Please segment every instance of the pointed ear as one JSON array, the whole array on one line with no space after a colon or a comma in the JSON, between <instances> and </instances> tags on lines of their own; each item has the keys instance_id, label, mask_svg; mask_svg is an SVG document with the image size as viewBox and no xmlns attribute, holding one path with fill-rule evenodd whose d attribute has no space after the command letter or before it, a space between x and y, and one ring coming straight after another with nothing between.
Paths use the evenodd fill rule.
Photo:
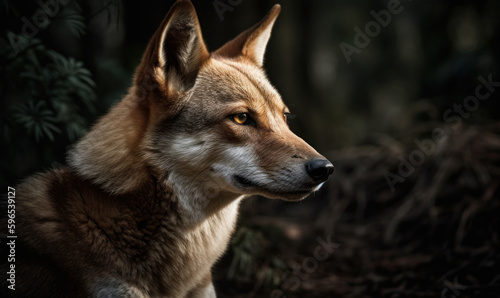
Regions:
<instances>
[{"instance_id":1,"label":"pointed ear","mask_svg":"<svg viewBox=\"0 0 500 298\"><path fill-rule=\"evenodd\" d=\"M151 90L158 86L163 89L168 93L173 92L181 92L189 89L193 86L199 71L204 62L209 58L209 54L204 43L198 19L194 6L189 0L178 0L171 8L164 19L162 23L151 39L136 74L135 82L137 86Z\"/></svg>"},{"instance_id":2,"label":"pointed ear","mask_svg":"<svg viewBox=\"0 0 500 298\"><path fill-rule=\"evenodd\" d=\"M275 4L265 17L258 23L242 33L232 40L227 43L215 52L214 54L220 56L233 58L234 57L244 56L262 68L265 50L274 24L280 12L281 8L279 4Z\"/></svg>"}]
</instances>

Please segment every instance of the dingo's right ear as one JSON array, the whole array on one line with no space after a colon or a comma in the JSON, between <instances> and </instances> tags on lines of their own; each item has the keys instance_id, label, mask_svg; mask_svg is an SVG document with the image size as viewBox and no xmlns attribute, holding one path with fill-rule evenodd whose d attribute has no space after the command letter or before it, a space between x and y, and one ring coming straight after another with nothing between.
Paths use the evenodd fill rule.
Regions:
<instances>
[{"instance_id":1,"label":"dingo's right ear","mask_svg":"<svg viewBox=\"0 0 500 298\"><path fill-rule=\"evenodd\" d=\"M178 0L171 8L164 19L161 25L152 38L143 57L142 62L137 71L135 80L136 86L142 87L146 87L154 85L159 87L169 95L188 90L193 86L199 71L203 63L209 58L209 54L204 43L198 19L194 6L189 0ZM155 89L151 87L148 89Z\"/></svg>"}]
</instances>

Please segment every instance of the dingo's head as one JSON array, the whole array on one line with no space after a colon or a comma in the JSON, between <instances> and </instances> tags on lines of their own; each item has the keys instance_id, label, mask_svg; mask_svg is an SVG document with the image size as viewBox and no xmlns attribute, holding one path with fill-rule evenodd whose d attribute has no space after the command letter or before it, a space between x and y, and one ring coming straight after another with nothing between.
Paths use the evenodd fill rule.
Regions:
<instances>
[{"instance_id":1,"label":"dingo's head","mask_svg":"<svg viewBox=\"0 0 500 298\"><path fill-rule=\"evenodd\" d=\"M280 11L280 5L275 5L264 19L229 42L215 52L209 53L203 40L196 12L189 0L179 0L172 7L151 40L136 73L135 82L130 94L116 108L125 103L134 103L134 107L127 118L122 118L123 124L133 121L135 130L127 133L127 145L133 155L143 160L130 167L150 169L154 168L163 173L168 173L168 178L189 188L207 189L207 185L216 187L217 191L237 195L260 195L287 200L299 200L318 189L333 171L333 165L303 140L291 132L287 124L287 115L289 111L276 90L267 79L262 67L265 49L274 23ZM141 180L128 172L121 163L119 167L108 167L107 171L133 178L121 179L132 185Z\"/></svg>"},{"instance_id":2,"label":"dingo's head","mask_svg":"<svg viewBox=\"0 0 500 298\"><path fill-rule=\"evenodd\" d=\"M167 110L163 119L158 122L153 146L160 151L166 170L193 180L199 185L207 181L215 182L225 190L243 194L257 194L272 198L295 200L303 198L313 191L317 190L333 171L333 165L299 137L291 132L287 124L287 115L289 111L276 90L269 82L262 68L265 49L274 23L280 11L280 5L275 5L262 21L241 34L218 50L209 54L203 40L195 10L189 1L178 1L171 9L150 43L142 65L143 70L138 73L136 82L139 86L144 80L144 68L154 67L155 78L161 89L152 99Z\"/></svg>"}]
</instances>

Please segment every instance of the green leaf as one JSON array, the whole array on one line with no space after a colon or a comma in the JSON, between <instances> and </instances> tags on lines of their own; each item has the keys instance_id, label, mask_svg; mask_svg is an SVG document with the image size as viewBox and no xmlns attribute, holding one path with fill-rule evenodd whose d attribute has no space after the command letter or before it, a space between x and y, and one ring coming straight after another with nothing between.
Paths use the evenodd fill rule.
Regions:
<instances>
[{"instance_id":1,"label":"green leaf","mask_svg":"<svg viewBox=\"0 0 500 298\"><path fill-rule=\"evenodd\" d=\"M68 28L74 36L79 37L85 33L86 26L85 23L85 19L80 12L72 8L65 7L57 16L56 19L62 21Z\"/></svg>"},{"instance_id":2,"label":"green leaf","mask_svg":"<svg viewBox=\"0 0 500 298\"><path fill-rule=\"evenodd\" d=\"M35 102L31 100L28 103L17 106L14 110L14 118L19 124L23 125L26 129L28 134L34 133L36 141L38 141L44 137L48 137L52 142L54 139L54 133L60 133L61 131L58 127L53 124L57 121L53 116L53 111L46 109L44 109L45 103L42 101Z\"/></svg>"}]
</instances>

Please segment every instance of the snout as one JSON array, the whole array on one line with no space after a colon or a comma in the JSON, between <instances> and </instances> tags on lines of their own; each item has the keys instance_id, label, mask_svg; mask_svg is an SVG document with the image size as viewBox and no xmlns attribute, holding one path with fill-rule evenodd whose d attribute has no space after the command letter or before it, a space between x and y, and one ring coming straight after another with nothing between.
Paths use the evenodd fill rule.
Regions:
<instances>
[{"instance_id":1,"label":"snout","mask_svg":"<svg viewBox=\"0 0 500 298\"><path fill-rule=\"evenodd\" d=\"M313 159L305 163L305 165L306 171L311 178L312 178L315 183L320 183L325 182L334 171L334 167L332 163L326 159Z\"/></svg>"}]
</instances>

